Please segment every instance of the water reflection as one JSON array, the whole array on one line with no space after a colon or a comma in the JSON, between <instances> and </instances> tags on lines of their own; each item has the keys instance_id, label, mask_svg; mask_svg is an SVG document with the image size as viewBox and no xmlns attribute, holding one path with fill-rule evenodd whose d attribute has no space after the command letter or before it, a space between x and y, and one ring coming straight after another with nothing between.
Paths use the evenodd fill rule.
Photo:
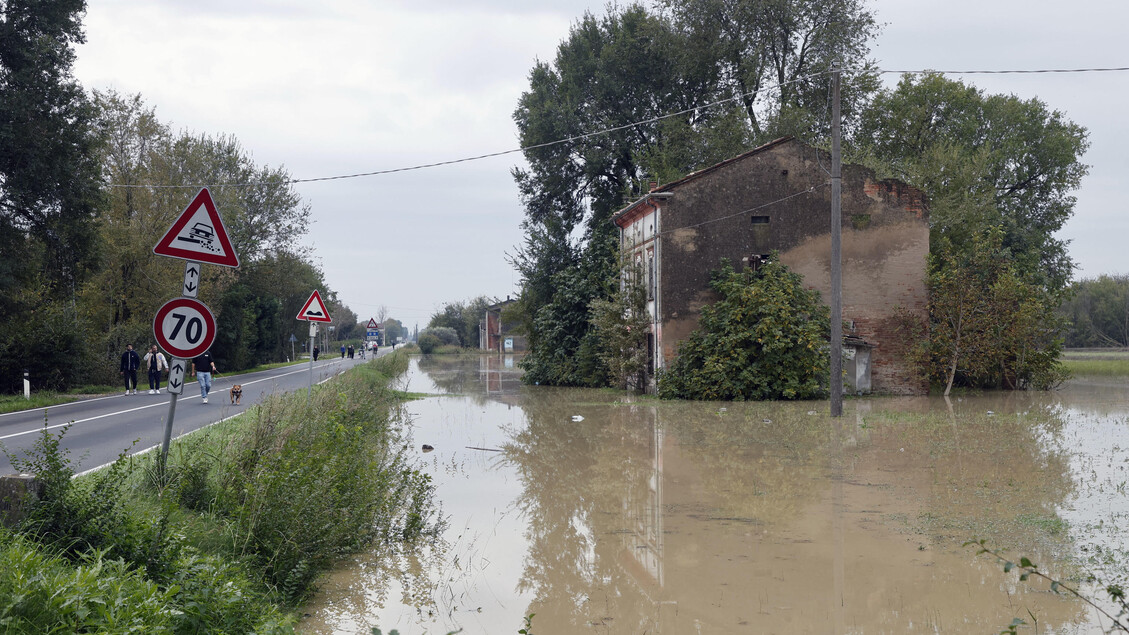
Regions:
<instances>
[{"instance_id":1,"label":"water reflection","mask_svg":"<svg viewBox=\"0 0 1129 635\"><path fill-rule=\"evenodd\" d=\"M696 404L659 402L602 391L523 387L503 357L487 356L458 360L437 357L413 362L411 381L453 394L412 403L415 438L436 448L424 461L437 482L452 528L444 544L422 549L406 576L375 568L373 557L335 575L312 606L305 632L356 632L374 625L407 633L516 633L531 612L536 633L998 632L1016 617L1038 616L1041 632L1096 631L1080 605L1003 574L999 566L958 545L975 535L1022 551L1047 568L1062 571L1078 541L1124 549L1124 538L1111 531L1084 531L1098 520L1092 509L1122 509L1126 494L1115 487L1120 449L1110 455L1107 435L1124 433L1126 405L1113 391L1012 394L951 400L908 398L849 401L844 419L827 419L824 403ZM1091 486L1080 470L1099 459L1113 466Z\"/></svg>"}]
</instances>

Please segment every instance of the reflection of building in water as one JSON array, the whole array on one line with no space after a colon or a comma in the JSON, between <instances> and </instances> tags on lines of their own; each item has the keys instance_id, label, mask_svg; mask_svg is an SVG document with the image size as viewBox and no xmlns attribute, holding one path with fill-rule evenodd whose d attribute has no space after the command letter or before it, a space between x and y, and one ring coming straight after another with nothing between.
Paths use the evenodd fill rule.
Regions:
<instances>
[{"instance_id":1,"label":"reflection of building in water","mask_svg":"<svg viewBox=\"0 0 1129 635\"><path fill-rule=\"evenodd\" d=\"M485 390L488 395L499 395L505 392L514 392L511 382L519 381L520 374L514 374L517 369L514 355L509 354L501 355L484 355L479 356L479 375L485 386Z\"/></svg>"},{"instance_id":2,"label":"reflection of building in water","mask_svg":"<svg viewBox=\"0 0 1129 635\"><path fill-rule=\"evenodd\" d=\"M664 546L663 521L663 432L660 426L654 424L655 408L641 408L652 418L651 473L646 482L646 489L629 487L624 496L625 519L628 528L622 538L623 547L619 555L619 560L626 573L638 582L644 595L654 602L658 602L658 597L651 597L648 590L664 586L663 550Z\"/></svg>"}]
</instances>

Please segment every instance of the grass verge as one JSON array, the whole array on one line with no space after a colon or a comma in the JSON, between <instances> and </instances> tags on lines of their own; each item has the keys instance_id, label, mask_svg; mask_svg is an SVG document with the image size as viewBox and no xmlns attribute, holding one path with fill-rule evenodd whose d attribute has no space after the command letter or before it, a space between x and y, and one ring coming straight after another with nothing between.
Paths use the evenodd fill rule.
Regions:
<instances>
[{"instance_id":1,"label":"grass verge","mask_svg":"<svg viewBox=\"0 0 1129 635\"><path fill-rule=\"evenodd\" d=\"M25 399L22 394L14 395L0 395L0 414L28 410L40 409L80 400L85 398L120 393L122 389L118 386L100 385L92 385L79 387L66 392L46 391L38 391L31 394L30 399ZM224 373L223 377L236 376L299 364L308 363L308 357L304 360L266 364L234 372ZM140 389L144 389L147 384L147 379L139 376ZM162 385L167 384L167 376L162 376Z\"/></svg>"},{"instance_id":2,"label":"grass verge","mask_svg":"<svg viewBox=\"0 0 1129 635\"><path fill-rule=\"evenodd\" d=\"M403 397L387 388L390 379L406 370L407 356L391 355L354 368L336 380L316 388L308 404L305 393L274 396L239 417L176 441L165 466L158 464L158 453L122 458L104 470L75 480L67 451L60 446L60 437L45 431L28 458L12 462L19 470L37 473L47 489L44 496L16 529L0 531L0 630L6 633L93 632L193 633L203 632L266 633L293 632L294 610L313 590L318 577L344 556L379 544L429 539L442 528L433 506L431 480L411 466L395 413Z\"/></svg>"}]
</instances>

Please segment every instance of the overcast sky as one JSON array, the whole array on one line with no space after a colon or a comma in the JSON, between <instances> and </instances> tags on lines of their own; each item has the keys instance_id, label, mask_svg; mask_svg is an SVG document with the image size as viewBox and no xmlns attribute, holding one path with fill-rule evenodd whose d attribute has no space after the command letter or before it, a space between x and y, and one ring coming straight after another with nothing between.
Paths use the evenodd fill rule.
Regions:
<instances>
[{"instance_id":1,"label":"overcast sky","mask_svg":"<svg viewBox=\"0 0 1129 635\"><path fill-rule=\"evenodd\" d=\"M552 61L558 44L586 8L602 15L604 2L514 0L339 0L331 2L280 0L90 0L85 21L87 42L79 47L75 74L85 87L140 94L174 130L235 135L259 165L283 166L296 178L312 178L392 169L514 149L519 145L512 114L535 59ZM521 242L522 209L509 171L522 160L517 153L453 166L378 176L297 185L298 191L312 207L313 229L303 242L312 245L330 286L365 321L382 305L409 327L422 326L445 302L516 293L518 279L506 259ZM870 3L885 26L871 53L883 70L1045 69L1129 66L1124 29L1129 22L1129 3L1124 0L881 0ZM1039 98L1089 130L1092 147L1084 159L1092 167L1079 192L1075 216L1064 229L1080 277L1129 272L1125 253L1129 227L1124 194L1114 191L1129 171L1129 131L1125 114L1129 72L1114 73L954 76L990 91ZM883 76L891 86L898 76Z\"/></svg>"}]
</instances>

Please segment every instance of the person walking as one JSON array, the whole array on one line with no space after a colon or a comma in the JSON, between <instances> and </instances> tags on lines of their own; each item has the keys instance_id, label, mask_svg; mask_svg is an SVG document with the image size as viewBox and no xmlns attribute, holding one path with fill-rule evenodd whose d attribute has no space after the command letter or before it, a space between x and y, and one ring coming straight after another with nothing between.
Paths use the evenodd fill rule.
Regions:
<instances>
[{"instance_id":1,"label":"person walking","mask_svg":"<svg viewBox=\"0 0 1129 635\"><path fill-rule=\"evenodd\" d=\"M141 360L137 352L133 349L132 344L126 344L126 351L121 355L120 370L120 374L124 376L126 389L125 395L133 394L136 394L137 378L137 372L141 365Z\"/></svg>"},{"instance_id":2,"label":"person walking","mask_svg":"<svg viewBox=\"0 0 1129 635\"><path fill-rule=\"evenodd\" d=\"M213 360L209 350L193 359L193 376L197 377L202 399L202 403L208 404L208 396L212 383L212 373L218 374Z\"/></svg>"},{"instance_id":3,"label":"person walking","mask_svg":"<svg viewBox=\"0 0 1129 635\"><path fill-rule=\"evenodd\" d=\"M341 358L344 359L346 354L346 346L343 344L340 349L341 354Z\"/></svg>"},{"instance_id":4,"label":"person walking","mask_svg":"<svg viewBox=\"0 0 1129 635\"><path fill-rule=\"evenodd\" d=\"M317 362L318 358L320 351L319 352L319 347L315 345L312 350L313 360L313 361Z\"/></svg>"},{"instance_id":5,"label":"person walking","mask_svg":"<svg viewBox=\"0 0 1129 635\"><path fill-rule=\"evenodd\" d=\"M354 346L350 344L347 349L348 353L347 352L348 356L349 359L353 359L355 355L355 351Z\"/></svg>"},{"instance_id":6,"label":"person walking","mask_svg":"<svg viewBox=\"0 0 1129 635\"><path fill-rule=\"evenodd\" d=\"M144 362L148 370L149 388L149 394L158 394L160 387L161 375L162 371L167 371L168 365L163 353L159 352L156 345L152 345L150 350L144 358Z\"/></svg>"}]
</instances>

